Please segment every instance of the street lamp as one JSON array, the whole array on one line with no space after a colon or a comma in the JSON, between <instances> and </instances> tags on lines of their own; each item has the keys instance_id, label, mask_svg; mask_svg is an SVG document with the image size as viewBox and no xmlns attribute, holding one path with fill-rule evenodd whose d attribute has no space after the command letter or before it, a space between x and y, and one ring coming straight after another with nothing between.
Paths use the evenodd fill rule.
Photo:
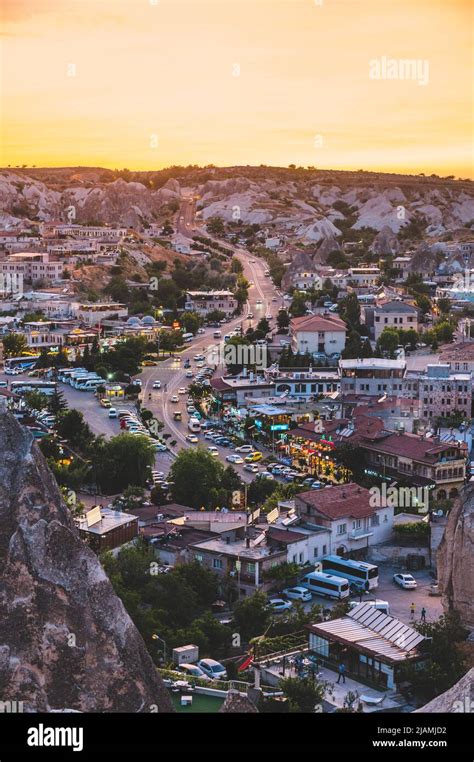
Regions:
<instances>
[{"instance_id":1,"label":"street lamp","mask_svg":"<svg viewBox=\"0 0 474 762\"><path fill-rule=\"evenodd\" d=\"M166 643L164 639L163 639L155 633L154 632L151 636L153 640L159 640L163 645L163 659L165 663L166 661Z\"/></svg>"}]
</instances>

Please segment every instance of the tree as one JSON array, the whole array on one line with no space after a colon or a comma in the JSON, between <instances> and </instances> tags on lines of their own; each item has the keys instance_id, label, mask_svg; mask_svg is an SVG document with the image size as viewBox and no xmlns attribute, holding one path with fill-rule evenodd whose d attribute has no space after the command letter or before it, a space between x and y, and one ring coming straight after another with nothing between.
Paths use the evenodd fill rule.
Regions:
<instances>
[{"instance_id":1,"label":"tree","mask_svg":"<svg viewBox=\"0 0 474 762\"><path fill-rule=\"evenodd\" d=\"M171 490L173 498L178 503L198 509L202 507L209 509L212 504L211 490L217 490L221 485L224 472L224 468L222 464L214 459L208 452L198 448L181 450L172 465L170 473L171 479L174 483Z\"/></svg>"},{"instance_id":2,"label":"tree","mask_svg":"<svg viewBox=\"0 0 474 762\"><path fill-rule=\"evenodd\" d=\"M283 309L282 309L278 311L277 320L277 324L279 329L286 328L289 326L290 322L290 318L287 311Z\"/></svg>"},{"instance_id":3,"label":"tree","mask_svg":"<svg viewBox=\"0 0 474 762\"><path fill-rule=\"evenodd\" d=\"M267 606L267 599L264 593L258 592L243 599L236 604L234 608L234 620L236 624L237 630L240 634L242 639L248 641L253 638L264 633L271 619L271 613Z\"/></svg>"},{"instance_id":4,"label":"tree","mask_svg":"<svg viewBox=\"0 0 474 762\"><path fill-rule=\"evenodd\" d=\"M180 320L186 332L196 334L198 330L202 323L202 321L198 313L191 311L184 311L181 316Z\"/></svg>"},{"instance_id":5,"label":"tree","mask_svg":"<svg viewBox=\"0 0 474 762\"><path fill-rule=\"evenodd\" d=\"M314 713L317 705L320 705L324 698L326 692L326 688L325 684L312 677L305 677L303 678L293 677L281 679L279 686L283 693L288 699L290 712L301 713Z\"/></svg>"},{"instance_id":6,"label":"tree","mask_svg":"<svg viewBox=\"0 0 474 762\"><path fill-rule=\"evenodd\" d=\"M360 304L356 294L352 292L341 301L341 314L342 318L351 329L357 330L360 325Z\"/></svg>"},{"instance_id":7,"label":"tree","mask_svg":"<svg viewBox=\"0 0 474 762\"><path fill-rule=\"evenodd\" d=\"M442 298L438 299L437 304L439 310L442 315L447 316L451 311L451 300L448 298Z\"/></svg>"},{"instance_id":8,"label":"tree","mask_svg":"<svg viewBox=\"0 0 474 762\"><path fill-rule=\"evenodd\" d=\"M3 351L5 357L19 357L29 350L26 338L23 334L15 333L11 333L3 338Z\"/></svg>"},{"instance_id":9,"label":"tree","mask_svg":"<svg viewBox=\"0 0 474 762\"><path fill-rule=\"evenodd\" d=\"M306 295L298 292L294 296L292 302L290 306L290 312L293 317L303 317L306 313Z\"/></svg>"},{"instance_id":10,"label":"tree","mask_svg":"<svg viewBox=\"0 0 474 762\"><path fill-rule=\"evenodd\" d=\"M378 351L385 353L392 357L399 343L399 338L398 331L395 329L386 327L384 329L377 342L377 347Z\"/></svg>"},{"instance_id":11,"label":"tree","mask_svg":"<svg viewBox=\"0 0 474 762\"><path fill-rule=\"evenodd\" d=\"M67 408L67 403L62 392L56 388L53 393L49 398L48 403L48 409L51 414L56 415Z\"/></svg>"},{"instance_id":12,"label":"tree","mask_svg":"<svg viewBox=\"0 0 474 762\"><path fill-rule=\"evenodd\" d=\"M417 306L424 315L430 312L432 308L431 302L428 296L424 294L417 294L415 302Z\"/></svg>"},{"instance_id":13,"label":"tree","mask_svg":"<svg viewBox=\"0 0 474 762\"><path fill-rule=\"evenodd\" d=\"M112 494L123 490L130 486L144 486L148 476L148 471L155 461L155 450L152 444L146 437L125 433L114 437L107 441L103 439L96 440L92 449L91 457L96 482L106 494Z\"/></svg>"},{"instance_id":14,"label":"tree","mask_svg":"<svg viewBox=\"0 0 474 762\"><path fill-rule=\"evenodd\" d=\"M44 394L38 391L29 391L24 394L23 398L26 403L27 407L31 410L40 411L45 409L48 405L48 397Z\"/></svg>"},{"instance_id":15,"label":"tree","mask_svg":"<svg viewBox=\"0 0 474 762\"><path fill-rule=\"evenodd\" d=\"M225 232L225 227L222 219L218 217L212 217L207 221L206 226L209 233L214 236L218 237L222 237Z\"/></svg>"},{"instance_id":16,"label":"tree","mask_svg":"<svg viewBox=\"0 0 474 762\"><path fill-rule=\"evenodd\" d=\"M59 437L66 439L71 445L81 450L85 450L90 445L94 438L91 429L85 421L83 414L75 409L61 412L58 417L57 430Z\"/></svg>"}]
</instances>

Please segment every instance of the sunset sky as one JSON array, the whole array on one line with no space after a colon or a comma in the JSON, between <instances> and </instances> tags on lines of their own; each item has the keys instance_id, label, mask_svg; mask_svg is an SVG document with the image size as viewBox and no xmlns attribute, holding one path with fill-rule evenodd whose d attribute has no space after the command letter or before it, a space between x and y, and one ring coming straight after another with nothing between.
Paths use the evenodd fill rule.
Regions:
<instances>
[{"instance_id":1,"label":"sunset sky","mask_svg":"<svg viewBox=\"0 0 474 762\"><path fill-rule=\"evenodd\" d=\"M473 176L473 21L471 0L139 0L3 0L1 73L2 81L0 164L51 166L86 165L154 170L172 164L294 164L340 169L373 169ZM413 80L370 79L369 61L387 59L414 59L429 62L429 83L424 86Z\"/></svg>"}]
</instances>

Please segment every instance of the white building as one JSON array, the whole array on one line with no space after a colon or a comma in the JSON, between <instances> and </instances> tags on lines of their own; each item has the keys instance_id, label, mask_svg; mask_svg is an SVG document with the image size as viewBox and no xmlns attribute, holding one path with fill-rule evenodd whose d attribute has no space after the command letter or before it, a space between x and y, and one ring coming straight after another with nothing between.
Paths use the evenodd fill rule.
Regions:
<instances>
[{"instance_id":1,"label":"white building","mask_svg":"<svg viewBox=\"0 0 474 762\"><path fill-rule=\"evenodd\" d=\"M221 290L223 291L190 291L186 292L185 310L194 311L204 316L211 311L218 310L230 316L236 310L238 303L231 291Z\"/></svg>"},{"instance_id":2,"label":"white building","mask_svg":"<svg viewBox=\"0 0 474 762\"><path fill-rule=\"evenodd\" d=\"M308 352L313 355L319 355L323 354L327 356L340 355L344 349L346 337L346 324L338 317L327 313L323 315L307 316L292 319L290 323L291 346L294 352L304 353Z\"/></svg>"},{"instance_id":3,"label":"white building","mask_svg":"<svg viewBox=\"0 0 474 762\"><path fill-rule=\"evenodd\" d=\"M22 275L24 280L34 281L42 279L54 281L62 278L65 264L61 261L51 259L49 253L45 252L20 252L12 254L6 259L0 262L0 273L5 276Z\"/></svg>"},{"instance_id":4,"label":"white building","mask_svg":"<svg viewBox=\"0 0 474 762\"><path fill-rule=\"evenodd\" d=\"M410 329L419 330L418 315L419 313L417 308L411 305L401 301L391 301L375 307L373 312L374 324L374 333L373 337L376 342L385 328L389 328L409 330Z\"/></svg>"}]
</instances>

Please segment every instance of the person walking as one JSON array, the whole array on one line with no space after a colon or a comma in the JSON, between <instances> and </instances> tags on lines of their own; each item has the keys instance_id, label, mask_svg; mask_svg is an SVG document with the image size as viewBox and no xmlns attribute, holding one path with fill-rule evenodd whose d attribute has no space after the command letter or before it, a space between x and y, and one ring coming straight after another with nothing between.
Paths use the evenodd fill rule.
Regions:
<instances>
[{"instance_id":1,"label":"person walking","mask_svg":"<svg viewBox=\"0 0 474 762\"><path fill-rule=\"evenodd\" d=\"M410 606L410 619L413 620L415 616L415 604L413 601Z\"/></svg>"},{"instance_id":2,"label":"person walking","mask_svg":"<svg viewBox=\"0 0 474 762\"><path fill-rule=\"evenodd\" d=\"M424 606L421 610L421 614L420 618L422 622L426 622L426 610Z\"/></svg>"},{"instance_id":3,"label":"person walking","mask_svg":"<svg viewBox=\"0 0 474 762\"><path fill-rule=\"evenodd\" d=\"M338 675L337 684L339 684L342 678L344 685L346 681L345 676L345 667L344 663L340 662L338 669Z\"/></svg>"}]
</instances>

